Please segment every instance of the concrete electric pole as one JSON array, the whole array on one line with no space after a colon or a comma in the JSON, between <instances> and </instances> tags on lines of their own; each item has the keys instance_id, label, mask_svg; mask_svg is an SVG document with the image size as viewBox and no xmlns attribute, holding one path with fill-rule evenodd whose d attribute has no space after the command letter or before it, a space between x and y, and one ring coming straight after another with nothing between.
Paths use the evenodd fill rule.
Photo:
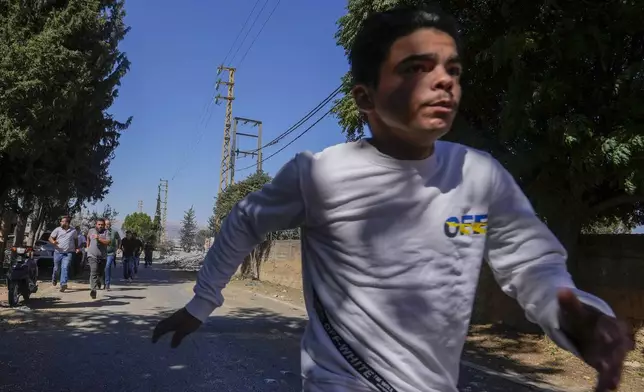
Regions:
<instances>
[{"instance_id":1,"label":"concrete electric pole","mask_svg":"<svg viewBox=\"0 0 644 392\"><path fill-rule=\"evenodd\" d=\"M161 196L161 211L162 209L161 216L161 243L164 243L167 239L167 216L168 194L168 180L160 179L159 192Z\"/></svg>"},{"instance_id":2,"label":"concrete electric pole","mask_svg":"<svg viewBox=\"0 0 644 392\"><path fill-rule=\"evenodd\" d=\"M234 117L233 136L233 153L231 159L231 171L230 169L231 176L229 184L233 183L232 179L234 178L235 168L235 158L241 155L245 157L248 156L255 156L257 160L257 172L262 171L262 121L239 117ZM257 149L250 151L243 151L238 149L237 142L238 136L242 136L254 138L257 138ZM243 125L250 124L254 127L257 127L257 134L251 134L238 132L238 127L240 123Z\"/></svg>"},{"instance_id":3,"label":"concrete electric pole","mask_svg":"<svg viewBox=\"0 0 644 392\"><path fill-rule=\"evenodd\" d=\"M232 139L231 135L232 119L232 107L234 96L235 73L236 69L231 67L226 67L222 65L218 69L218 76L224 71L228 71L228 81L224 81L220 78L216 83L217 91L222 84L228 87L226 97L219 94L215 97L215 103L219 104L221 100L226 100L226 107L224 129L220 170L220 178L218 192L219 195L228 185L233 183L232 162Z\"/></svg>"}]
</instances>

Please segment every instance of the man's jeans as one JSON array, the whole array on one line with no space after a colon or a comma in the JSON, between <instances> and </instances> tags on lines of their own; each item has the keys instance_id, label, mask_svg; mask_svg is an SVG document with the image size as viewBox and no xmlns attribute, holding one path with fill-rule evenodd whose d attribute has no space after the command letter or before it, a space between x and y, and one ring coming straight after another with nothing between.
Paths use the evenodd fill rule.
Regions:
<instances>
[{"instance_id":1,"label":"man's jeans","mask_svg":"<svg viewBox=\"0 0 644 392\"><path fill-rule=\"evenodd\" d=\"M134 274L138 274L138 269L140 261L140 256L134 256L133 271Z\"/></svg>"},{"instance_id":2,"label":"man's jeans","mask_svg":"<svg viewBox=\"0 0 644 392\"><path fill-rule=\"evenodd\" d=\"M105 284L106 288L109 288L111 283L112 269L116 267L116 255L114 254L108 254L106 259L105 272Z\"/></svg>"},{"instance_id":3,"label":"man's jeans","mask_svg":"<svg viewBox=\"0 0 644 392\"><path fill-rule=\"evenodd\" d=\"M60 253L56 250L54 253L54 264L53 268L52 281L57 281L57 278L56 278L60 270L60 285L67 285L68 281L68 276L69 266L72 260L73 252L68 252Z\"/></svg>"},{"instance_id":4,"label":"man's jeans","mask_svg":"<svg viewBox=\"0 0 644 392\"><path fill-rule=\"evenodd\" d=\"M135 260L133 256L123 256L123 267L124 279L128 279L132 277L133 277L134 265Z\"/></svg>"}]
</instances>

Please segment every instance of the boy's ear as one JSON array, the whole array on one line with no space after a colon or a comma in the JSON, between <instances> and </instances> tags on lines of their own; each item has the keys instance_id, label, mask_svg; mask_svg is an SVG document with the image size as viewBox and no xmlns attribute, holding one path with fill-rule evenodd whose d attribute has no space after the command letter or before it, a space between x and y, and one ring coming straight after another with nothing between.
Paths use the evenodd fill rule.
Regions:
<instances>
[{"instance_id":1,"label":"boy's ear","mask_svg":"<svg viewBox=\"0 0 644 392\"><path fill-rule=\"evenodd\" d=\"M365 86L361 85L356 85L351 91L353 97L360 112L366 114L370 112L375 109L375 106L369 90Z\"/></svg>"}]
</instances>

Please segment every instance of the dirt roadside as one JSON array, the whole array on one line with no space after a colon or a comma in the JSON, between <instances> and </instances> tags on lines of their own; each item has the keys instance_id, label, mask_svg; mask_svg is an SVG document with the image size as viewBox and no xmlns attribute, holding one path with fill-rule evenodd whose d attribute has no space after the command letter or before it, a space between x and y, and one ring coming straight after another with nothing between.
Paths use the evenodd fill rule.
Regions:
<instances>
[{"instance_id":1,"label":"dirt roadside","mask_svg":"<svg viewBox=\"0 0 644 392\"><path fill-rule=\"evenodd\" d=\"M545 336L534 334L519 334L500 325L472 325L464 350L463 359L474 364L502 373L522 376L532 381L555 385L564 390L585 390L592 391L596 377L596 372L573 355L561 349ZM644 392L644 327L637 334L637 349L629 355L626 362L620 392ZM300 307L304 306L303 293L299 290L272 284L267 282L234 280L230 284L244 287L252 292Z\"/></svg>"}]
</instances>

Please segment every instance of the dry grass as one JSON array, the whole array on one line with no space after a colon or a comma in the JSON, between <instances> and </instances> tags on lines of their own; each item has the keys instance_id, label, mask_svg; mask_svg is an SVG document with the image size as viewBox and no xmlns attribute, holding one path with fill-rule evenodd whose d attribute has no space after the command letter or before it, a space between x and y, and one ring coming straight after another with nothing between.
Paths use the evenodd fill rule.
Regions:
<instances>
[{"instance_id":1,"label":"dry grass","mask_svg":"<svg viewBox=\"0 0 644 392\"><path fill-rule=\"evenodd\" d=\"M493 369L520 373L537 381L541 381L556 385L566 390L592 389L596 376L596 372L572 354L560 348L549 338L541 335L517 333L507 329L500 325L476 325L471 328L465 350L465 357L470 360ZM644 329L640 328L636 336L637 349L629 354L624 371L622 385L619 390L623 392L639 392L644 391Z\"/></svg>"}]
</instances>

